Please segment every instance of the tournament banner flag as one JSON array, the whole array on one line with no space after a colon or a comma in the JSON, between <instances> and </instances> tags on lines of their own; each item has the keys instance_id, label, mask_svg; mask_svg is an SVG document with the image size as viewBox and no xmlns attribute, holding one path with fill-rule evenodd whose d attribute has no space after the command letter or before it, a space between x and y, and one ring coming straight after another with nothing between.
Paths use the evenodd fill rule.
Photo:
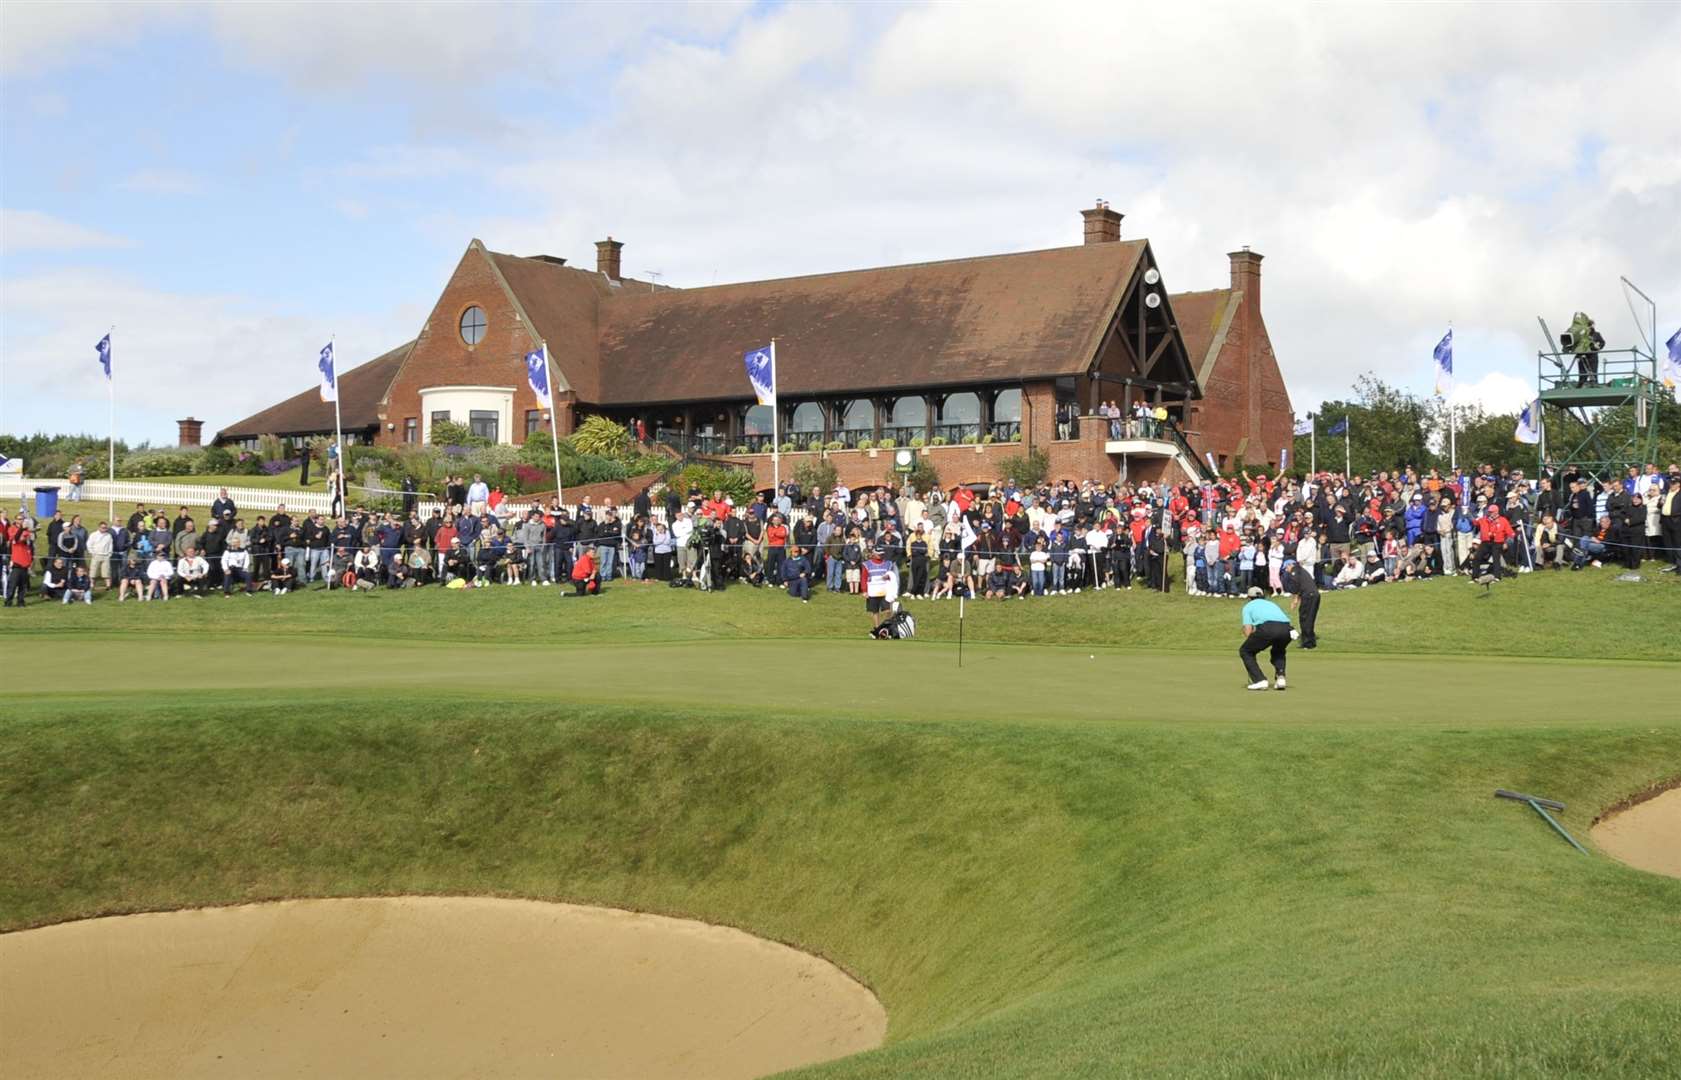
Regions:
<instances>
[{"instance_id":1,"label":"tournament banner flag","mask_svg":"<svg viewBox=\"0 0 1681 1080\"><path fill-rule=\"evenodd\" d=\"M105 377L109 380L112 376L112 353L111 336L108 332L96 346L97 358L103 369Z\"/></svg>"},{"instance_id":2,"label":"tournament banner flag","mask_svg":"<svg viewBox=\"0 0 1681 1080\"><path fill-rule=\"evenodd\" d=\"M1450 328L1432 352L1435 366L1435 392L1437 396L1445 397L1451 393L1454 381L1453 364L1453 332Z\"/></svg>"},{"instance_id":3,"label":"tournament banner flag","mask_svg":"<svg viewBox=\"0 0 1681 1080\"><path fill-rule=\"evenodd\" d=\"M960 550L966 552L976 541L977 537L966 515L962 520L961 529Z\"/></svg>"},{"instance_id":4,"label":"tournament banner flag","mask_svg":"<svg viewBox=\"0 0 1681 1080\"><path fill-rule=\"evenodd\" d=\"M540 349L526 354L524 358L527 369L528 383L541 406L546 409L552 408L552 398L549 387L545 353Z\"/></svg>"},{"instance_id":5,"label":"tournament banner flag","mask_svg":"<svg viewBox=\"0 0 1681 1080\"><path fill-rule=\"evenodd\" d=\"M1295 422L1293 430L1293 434L1298 437L1307 436L1312 435L1314 428L1313 418L1310 416Z\"/></svg>"},{"instance_id":6,"label":"tournament banner flag","mask_svg":"<svg viewBox=\"0 0 1681 1080\"><path fill-rule=\"evenodd\" d=\"M1279 472L1282 473L1287 470L1289 461L1290 447L1283 447L1280 456Z\"/></svg>"},{"instance_id":7,"label":"tournament banner flag","mask_svg":"<svg viewBox=\"0 0 1681 1080\"><path fill-rule=\"evenodd\" d=\"M776 383L774 345L748 350L744 355L744 364L747 375L756 395L759 405L774 405L776 401Z\"/></svg>"},{"instance_id":8,"label":"tournament banner flag","mask_svg":"<svg viewBox=\"0 0 1681 1080\"><path fill-rule=\"evenodd\" d=\"M1214 456L1211 451L1205 451L1205 456L1211 471L1218 475L1219 469L1216 463Z\"/></svg>"},{"instance_id":9,"label":"tournament banner flag","mask_svg":"<svg viewBox=\"0 0 1681 1080\"><path fill-rule=\"evenodd\" d=\"M1349 428L1349 418L1346 416L1330 429L1328 434L1333 435L1344 434L1348 432Z\"/></svg>"},{"instance_id":10,"label":"tournament banner flag","mask_svg":"<svg viewBox=\"0 0 1681 1080\"><path fill-rule=\"evenodd\" d=\"M337 401L336 378L334 364L334 348L331 342L320 351L318 365L320 376L320 400L325 403Z\"/></svg>"},{"instance_id":11,"label":"tournament banner flag","mask_svg":"<svg viewBox=\"0 0 1681 1080\"><path fill-rule=\"evenodd\" d=\"M1538 444L1541 438L1540 421L1540 401L1538 400L1525 405L1520 414L1514 435L1515 441L1524 444Z\"/></svg>"}]
</instances>

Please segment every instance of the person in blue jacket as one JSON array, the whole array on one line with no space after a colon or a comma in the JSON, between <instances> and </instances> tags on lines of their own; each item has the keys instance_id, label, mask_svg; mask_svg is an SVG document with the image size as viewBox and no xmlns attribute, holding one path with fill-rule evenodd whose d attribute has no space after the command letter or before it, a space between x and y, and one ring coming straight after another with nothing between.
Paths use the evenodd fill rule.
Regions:
<instances>
[{"instance_id":1,"label":"person in blue jacket","mask_svg":"<svg viewBox=\"0 0 1681 1080\"><path fill-rule=\"evenodd\" d=\"M788 549L788 555L783 558L780 564L780 570L788 595L809 604L810 598L810 583L813 572L812 564L800 546L794 545Z\"/></svg>"},{"instance_id":2,"label":"person in blue jacket","mask_svg":"<svg viewBox=\"0 0 1681 1080\"><path fill-rule=\"evenodd\" d=\"M1403 517L1408 545L1417 544L1419 535L1424 529L1424 524L1428 509L1425 504L1422 494L1414 492Z\"/></svg>"},{"instance_id":3,"label":"person in blue jacket","mask_svg":"<svg viewBox=\"0 0 1681 1080\"><path fill-rule=\"evenodd\" d=\"M1245 638L1238 651L1249 678L1248 691L1264 691L1270 688L1255 657L1263 650L1270 650L1270 661L1276 675L1275 688L1285 690L1286 650L1295 636L1287 614L1272 601L1264 598L1263 590L1258 586L1249 589L1241 617Z\"/></svg>"}]
</instances>

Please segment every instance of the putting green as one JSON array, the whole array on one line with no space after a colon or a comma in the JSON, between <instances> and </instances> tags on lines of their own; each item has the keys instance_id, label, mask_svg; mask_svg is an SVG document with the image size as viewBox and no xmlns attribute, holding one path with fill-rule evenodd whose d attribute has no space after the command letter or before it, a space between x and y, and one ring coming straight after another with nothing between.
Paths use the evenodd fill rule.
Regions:
<instances>
[{"instance_id":1,"label":"putting green","mask_svg":"<svg viewBox=\"0 0 1681 1080\"><path fill-rule=\"evenodd\" d=\"M267 696L340 690L458 693L496 701L531 698L614 705L787 707L787 696L776 688L820 677L825 712L884 720L972 719L1054 723L1163 721L1171 724L1313 722L1465 726L1467 709L1521 725L1553 726L1600 713L1606 686L1625 684L1670 700L1681 690L1681 667L1656 663L1472 658L1341 656L1326 650L1291 650L1288 692L1247 692L1234 636L1230 655L1135 652L1117 648L981 645L965 647L960 670L955 646L944 642L726 640L645 644L472 644L332 638L203 637L164 632L137 636L79 635L74 648L94 658L99 679L67 680L57 660L65 648L47 635L11 642L11 692L48 697L159 692L248 692ZM1402 689L1427 685L1433 701L1459 703L1453 707L1429 707ZM1602 719L1638 724L1641 716L1610 710Z\"/></svg>"}]
</instances>

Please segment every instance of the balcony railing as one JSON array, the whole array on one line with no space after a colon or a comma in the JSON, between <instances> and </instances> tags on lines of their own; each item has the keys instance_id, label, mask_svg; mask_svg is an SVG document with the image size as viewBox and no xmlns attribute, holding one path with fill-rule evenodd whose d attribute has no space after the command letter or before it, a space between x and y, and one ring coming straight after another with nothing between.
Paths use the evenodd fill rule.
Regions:
<instances>
[{"instance_id":1,"label":"balcony railing","mask_svg":"<svg viewBox=\"0 0 1681 1080\"><path fill-rule=\"evenodd\" d=\"M981 434L981 425L977 423L960 423L936 424L933 428L933 433L936 438L944 438L948 444L957 445L963 444L966 437L973 437L977 442Z\"/></svg>"},{"instance_id":2,"label":"balcony railing","mask_svg":"<svg viewBox=\"0 0 1681 1080\"><path fill-rule=\"evenodd\" d=\"M1014 421L996 421L989 425L988 432L996 442L1009 442L1017 440L1021 434L1021 425L1020 420Z\"/></svg>"}]
</instances>

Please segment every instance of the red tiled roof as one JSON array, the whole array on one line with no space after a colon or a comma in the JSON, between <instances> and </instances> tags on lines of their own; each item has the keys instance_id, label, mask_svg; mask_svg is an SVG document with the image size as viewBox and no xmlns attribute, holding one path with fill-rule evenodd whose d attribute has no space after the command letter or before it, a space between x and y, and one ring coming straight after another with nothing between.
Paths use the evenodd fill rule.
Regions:
<instances>
[{"instance_id":1,"label":"red tiled roof","mask_svg":"<svg viewBox=\"0 0 1681 1080\"><path fill-rule=\"evenodd\" d=\"M1137 240L691 289L616 294L599 308L600 396L579 395L600 404L673 402L750 396L741 358L746 350L777 338L779 393L788 396L867 392L901 387L1008 381L1079 374L1089 367L1113 313L1147 246Z\"/></svg>"},{"instance_id":2,"label":"red tiled roof","mask_svg":"<svg viewBox=\"0 0 1681 1080\"><path fill-rule=\"evenodd\" d=\"M379 405L408 352L415 343L411 341L359 366L342 372L338 380L341 428L354 430L377 426ZM334 431L334 405L320 400L318 386L307 390L222 429L216 436L217 441L271 434L284 436Z\"/></svg>"},{"instance_id":3,"label":"red tiled roof","mask_svg":"<svg viewBox=\"0 0 1681 1080\"><path fill-rule=\"evenodd\" d=\"M1206 379L1213 369L1208 363L1208 354L1233 296L1233 291L1229 288L1170 294L1169 303L1179 327L1191 368L1201 382Z\"/></svg>"},{"instance_id":4,"label":"red tiled roof","mask_svg":"<svg viewBox=\"0 0 1681 1080\"><path fill-rule=\"evenodd\" d=\"M582 400L595 401L598 393L598 309L610 288L604 275L542 260L486 251L530 321L538 336L548 344L550 362Z\"/></svg>"}]
</instances>

